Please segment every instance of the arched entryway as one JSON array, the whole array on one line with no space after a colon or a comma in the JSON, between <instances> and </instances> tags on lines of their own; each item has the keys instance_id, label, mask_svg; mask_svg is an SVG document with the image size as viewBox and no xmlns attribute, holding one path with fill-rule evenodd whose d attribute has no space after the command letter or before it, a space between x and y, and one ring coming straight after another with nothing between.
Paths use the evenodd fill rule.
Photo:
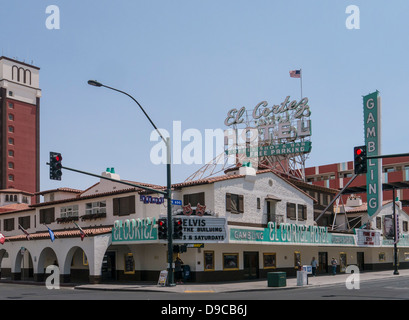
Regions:
<instances>
[{"instance_id":1,"label":"arched entryway","mask_svg":"<svg viewBox=\"0 0 409 320\"><path fill-rule=\"evenodd\" d=\"M23 246L17 251L15 260L14 269L12 272L11 276L13 280L18 280L33 281L34 279L34 275L33 260L29 250Z\"/></svg>"},{"instance_id":2,"label":"arched entryway","mask_svg":"<svg viewBox=\"0 0 409 320\"><path fill-rule=\"evenodd\" d=\"M60 271L62 271L63 282L80 283L88 283L90 274L89 267L89 263L88 258L84 250L81 247L75 246L68 251L64 261L62 267L60 267Z\"/></svg>"},{"instance_id":3,"label":"arched entryway","mask_svg":"<svg viewBox=\"0 0 409 320\"><path fill-rule=\"evenodd\" d=\"M10 268L5 268L3 264L2 265L3 259L3 258L7 258L9 257L9 253L4 249L0 249L0 279L6 277L10 277Z\"/></svg>"},{"instance_id":4,"label":"arched entryway","mask_svg":"<svg viewBox=\"0 0 409 320\"><path fill-rule=\"evenodd\" d=\"M37 272L38 273L34 274L34 279L37 281L45 281L46 276L46 268L50 265L54 265L59 266L59 262L57 256L55 252L52 248L49 247L45 247L41 252L38 258Z\"/></svg>"}]
</instances>

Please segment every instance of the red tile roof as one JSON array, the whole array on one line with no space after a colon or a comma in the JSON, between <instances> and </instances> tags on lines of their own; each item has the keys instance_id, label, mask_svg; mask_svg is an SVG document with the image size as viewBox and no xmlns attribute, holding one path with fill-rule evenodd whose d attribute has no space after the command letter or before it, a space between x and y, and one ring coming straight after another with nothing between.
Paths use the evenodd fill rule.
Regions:
<instances>
[{"instance_id":1,"label":"red tile roof","mask_svg":"<svg viewBox=\"0 0 409 320\"><path fill-rule=\"evenodd\" d=\"M0 207L0 214L11 212L23 211L27 210L31 210L30 206L28 204L22 203L13 203L15 204L11 204L3 206Z\"/></svg>"},{"instance_id":2,"label":"red tile roof","mask_svg":"<svg viewBox=\"0 0 409 320\"><path fill-rule=\"evenodd\" d=\"M104 227L81 228L86 233L86 237L91 237L99 235L111 233L112 231L112 226L106 226ZM73 229L53 231L56 239L67 238L73 238L77 237L80 238L80 229ZM50 237L48 230L43 232L39 232L30 234L30 238L33 240L49 239ZM23 234L12 236L5 236L6 240L13 241L28 241L25 234L21 233Z\"/></svg>"}]
</instances>

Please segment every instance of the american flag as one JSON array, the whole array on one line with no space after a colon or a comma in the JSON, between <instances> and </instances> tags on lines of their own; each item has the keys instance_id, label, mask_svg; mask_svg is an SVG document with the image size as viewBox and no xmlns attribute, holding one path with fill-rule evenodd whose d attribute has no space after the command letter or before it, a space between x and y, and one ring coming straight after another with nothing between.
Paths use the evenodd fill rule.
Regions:
<instances>
[{"instance_id":1,"label":"american flag","mask_svg":"<svg viewBox=\"0 0 409 320\"><path fill-rule=\"evenodd\" d=\"M294 70L290 71L290 77L295 78L301 78L301 70Z\"/></svg>"}]
</instances>

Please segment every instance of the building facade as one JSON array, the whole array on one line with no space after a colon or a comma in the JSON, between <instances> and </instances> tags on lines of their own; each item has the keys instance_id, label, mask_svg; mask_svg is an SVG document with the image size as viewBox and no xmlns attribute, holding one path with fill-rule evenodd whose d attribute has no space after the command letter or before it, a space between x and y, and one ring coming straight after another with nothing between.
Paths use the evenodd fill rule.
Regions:
<instances>
[{"instance_id":1,"label":"building facade","mask_svg":"<svg viewBox=\"0 0 409 320\"><path fill-rule=\"evenodd\" d=\"M393 199L393 193L392 189L395 188L395 195L401 203L402 210L409 214L409 157L398 157L394 158L388 158L382 159L382 173L383 195L383 200L387 201ZM305 169L305 178L307 182L313 185L326 187L331 189L340 190L350 181L354 174L354 163L352 161L348 162L311 167ZM354 194L360 197L365 204L367 200L366 187L366 174L361 174L352 182L344 192L339 206L346 204L350 195ZM329 225L333 221L331 216L327 215L320 223Z\"/></svg>"},{"instance_id":2,"label":"building facade","mask_svg":"<svg viewBox=\"0 0 409 320\"><path fill-rule=\"evenodd\" d=\"M0 59L0 111L1 134L0 145L0 189L17 189L32 193L38 192L40 184L39 179L39 170L40 118L39 116L41 91L39 87L39 68L35 66L2 56Z\"/></svg>"},{"instance_id":3,"label":"building facade","mask_svg":"<svg viewBox=\"0 0 409 320\"><path fill-rule=\"evenodd\" d=\"M288 276L295 276L299 265L309 265L314 256L319 262L319 273L329 273L329 264L333 256L338 260L338 272L345 272L348 265L356 265L362 270L392 269L393 257L393 241L384 237L382 224L375 223L368 229L357 229L352 232L331 232L328 227L318 226L314 221L314 207L319 203L313 195L330 194L334 191L300 182L296 184L269 170L256 171L248 167L243 167L222 176L173 185L173 217L181 219L183 227L181 239L174 239L174 257L179 256L190 271L188 281L203 282L265 278L270 271L285 271ZM157 281L161 271L167 268L167 241L159 239L157 221L167 215L166 202L160 194L155 194L121 184L119 175L108 172L102 174L119 181L102 180L84 191L66 188L45 191L38 194L44 198L42 202L0 210L0 232L6 239L0 247L1 277L6 278L42 281L47 277L46 268L50 265L58 265L62 282L147 281ZM401 268L409 267L409 236L406 228L409 219L405 212L398 207L402 232L399 244L399 260ZM389 203L378 215L390 215L392 208ZM154 189L163 187L146 184Z\"/></svg>"}]
</instances>

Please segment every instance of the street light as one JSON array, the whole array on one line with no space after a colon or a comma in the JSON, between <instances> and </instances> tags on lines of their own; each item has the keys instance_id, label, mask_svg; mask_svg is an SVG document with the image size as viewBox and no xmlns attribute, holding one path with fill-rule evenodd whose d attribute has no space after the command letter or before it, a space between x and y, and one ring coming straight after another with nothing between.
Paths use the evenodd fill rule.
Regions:
<instances>
[{"instance_id":1,"label":"street light","mask_svg":"<svg viewBox=\"0 0 409 320\"><path fill-rule=\"evenodd\" d=\"M148 115L143 108L136 99L129 94L125 92L112 87L107 86L95 80L89 80L87 84L97 87L104 87L121 93L129 97L137 104L161 138L165 142L167 151L167 193L164 198L167 198L167 220L169 224L168 227L168 238L167 236L168 244L168 283L170 286L174 286L173 267L172 265L173 261L173 255L172 226L169 222L173 221L172 220L171 184L171 157L170 142L170 138L165 139L161 133Z\"/></svg>"}]
</instances>

